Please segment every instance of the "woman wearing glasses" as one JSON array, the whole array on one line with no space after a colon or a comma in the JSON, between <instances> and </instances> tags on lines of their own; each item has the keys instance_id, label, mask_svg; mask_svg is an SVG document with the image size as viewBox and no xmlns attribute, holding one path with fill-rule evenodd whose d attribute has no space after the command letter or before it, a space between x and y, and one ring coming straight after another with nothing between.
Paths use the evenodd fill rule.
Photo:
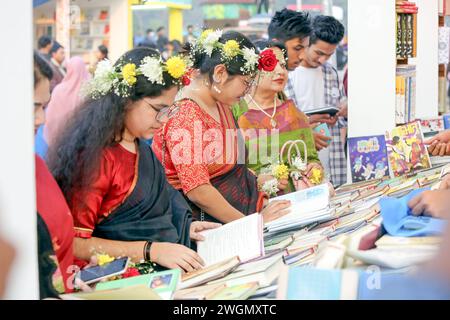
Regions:
<instances>
[{"instance_id":1,"label":"woman wearing glasses","mask_svg":"<svg viewBox=\"0 0 450 320\"><path fill-rule=\"evenodd\" d=\"M244 36L236 32L223 33L219 31L205 30L195 43L186 48L193 59L193 68L199 72L190 85L183 91L181 100L175 103L178 111L155 135L152 146L155 153L165 168L167 177L174 188L183 192L193 210L195 218L199 220L219 221L226 223L259 211L266 222L277 218L287 213L288 202L273 202L264 209L265 194L257 190L257 177L247 169L238 149L238 131L230 107L241 99L248 91L257 72L265 66L263 59L257 54L254 45Z\"/></svg>"},{"instance_id":2,"label":"woman wearing glasses","mask_svg":"<svg viewBox=\"0 0 450 320\"><path fill-rule=\"evenodd\" d=\"M65 196L73 215L75 228L74 253L77 258L87 261L93 253L104 253L114 257L129 256L135 262L148 260L168 268L179 268L190 271L201 267L203 262L196 252L190 249L190 240L201 240L198 231L219 226L218 224L193 222L190 208L181 195L168 184L162 166L144 140L152 137L154 132L170 117L169 107L173 102L185 72L179 68L173 69L173 62L185 63L180 59L171 61L172 65L163 63L158 52L148 48L137 48L126 53L112 66L105 60L97 67L95 76L88 86L88 97L66 125L49 151L49 167Z\"/></svg>"}]
</instances>

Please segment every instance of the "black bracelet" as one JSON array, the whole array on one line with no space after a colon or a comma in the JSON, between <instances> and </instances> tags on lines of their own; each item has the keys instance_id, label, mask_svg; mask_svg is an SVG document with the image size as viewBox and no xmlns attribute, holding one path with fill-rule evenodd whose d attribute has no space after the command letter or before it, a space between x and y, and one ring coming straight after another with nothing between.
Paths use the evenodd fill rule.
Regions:
<instances>
[{"instance_id":1,"label":"black bracelet","mask_svg":"<svg viewBox=\"0 0 450 320\"><path fill-rule=\"evenodd\" d=\"M147 261L151 261L150 251L152 243L153 242L147 241L144 247L144 259Z\"/></svg>"}]
</instances>

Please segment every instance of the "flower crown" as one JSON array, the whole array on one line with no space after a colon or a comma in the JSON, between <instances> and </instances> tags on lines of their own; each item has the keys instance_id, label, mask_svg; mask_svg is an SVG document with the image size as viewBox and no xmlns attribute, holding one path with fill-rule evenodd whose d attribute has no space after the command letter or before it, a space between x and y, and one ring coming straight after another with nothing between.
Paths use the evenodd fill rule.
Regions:
<instances>
[{"instance_id":1,"label":"flower crown","mask_svg":"<svg viewBox=\"0 0 450 320\"><path fill-rule=\"evenodd\" d=\"M150 83L164 85L163 73L166 72L173 78L173 82L181 86L186 86L190 84L190 79L192 62L187 57L175 56L164 62L161 57L147 56L141 62L139 68L133 63L126 63L119 67L114 67L109 60L104 60L98 63L93 79L86 84L85 93L95 99L105 95L112 90L118 96L125 98L131 96L131 91L137 80L137 76L141 75L145 76Z\"/></svg>"},{"instance_id":2,"label":"flower crown","mask_svg":"<svg viewBox=\"0 0 450 320\"><path fill-rule=\"evenodd\" d=\"M271 49L264 49L260 54L256 53L254 48L249 48L245 47L241 49L237 40L229 40L224 43L219 41L222 36L222 30L215 30L209 29L204 31L203 31L199 38L190 43L193 45L193 53L204 53L210 57L212 56L214 50L220 50L222 62L226 65L237 56L241 55L245 61L244 65L240 70L245 74L256 74L257 71L269 73L273 71L278 63L278 59Z\"/></svg>"}]
</instances>

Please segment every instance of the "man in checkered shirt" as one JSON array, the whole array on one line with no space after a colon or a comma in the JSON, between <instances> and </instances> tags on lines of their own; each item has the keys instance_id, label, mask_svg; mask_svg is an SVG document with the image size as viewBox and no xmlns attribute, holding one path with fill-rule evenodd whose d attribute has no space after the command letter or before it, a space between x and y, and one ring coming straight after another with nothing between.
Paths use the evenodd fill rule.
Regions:
<instances>
[{"instance_id":1,"label":"man in checkered shirt","mask_svg":"<svg viewBox=\"0 0 450 320\"><path fill-rule=\"evenodd\" d=\"M313 29L308 46L305 51L305 57L298 68L289 73L289 80L285 90L286 95L295 102L298 108L304 112L325 107L336 107L342 109L336 116L324 115L310 115L310 122L315 126L319 123L324 123L328 125L331 135L331 141L324 136L316 133L315 137L316 147L319 151L319 157L329 178L335 187L347 183L347 166L345 145L347 121L347 106L341 105L342 94L336 69L327 62L334 53L338 44L343 38L345 31L344 26L335 18L328 16L318 16L313 21L312 25Z\"/></svg>"}]
</instances>

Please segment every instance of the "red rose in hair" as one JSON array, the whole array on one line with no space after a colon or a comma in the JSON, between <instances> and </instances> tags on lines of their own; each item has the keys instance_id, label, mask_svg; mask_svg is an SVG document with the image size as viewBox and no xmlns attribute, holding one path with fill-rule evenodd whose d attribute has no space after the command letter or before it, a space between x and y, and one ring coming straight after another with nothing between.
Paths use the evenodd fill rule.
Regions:
<instances>
[{"instance_id":1,"label":"red rose in hair","mask_svg":"<svg viewBox=\"0 0 450 320\"><path fill-rule=\"evenodd\" d=\"M271 49L266 49L260 53L260 57L258 63L258 68L259 70L263 70L267 72L272 72L275 68L278 63L278 59L274 53Z\"/></svg>"},{"instance_id":2,"label":"red rose in hair","mask_svg":"<svg viewBox=\"0 0 450 320\"><path fill-rule=\"evenodd\" d=\"M192 75L194 71L194 69L193 68L189 68L186 72L181 78L181 82L183 86L189 86L191 82Z\"/></svg>"}]
</instances>

